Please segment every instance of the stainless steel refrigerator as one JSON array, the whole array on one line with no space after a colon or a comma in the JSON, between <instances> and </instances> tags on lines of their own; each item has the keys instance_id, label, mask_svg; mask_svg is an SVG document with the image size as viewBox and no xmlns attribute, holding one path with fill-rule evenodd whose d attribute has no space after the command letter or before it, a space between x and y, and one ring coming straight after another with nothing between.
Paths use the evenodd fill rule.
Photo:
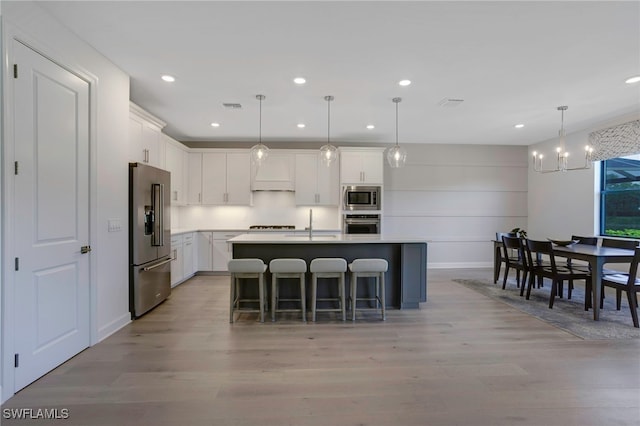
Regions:
<instances>
[{"instance_id":1,"label":"stainless steel refrigerator","mask_svg":"<svg viewBox=\"0 0 640 426\"><path fill-rule=\"evenodd\" d=\"M130 311L133 319L139 317L159 304L169 296L171 291L170 263L172 259L170 253L170 172L140 163L129 163L129 241L130 289Z\"/></svg>"}]
</instances>

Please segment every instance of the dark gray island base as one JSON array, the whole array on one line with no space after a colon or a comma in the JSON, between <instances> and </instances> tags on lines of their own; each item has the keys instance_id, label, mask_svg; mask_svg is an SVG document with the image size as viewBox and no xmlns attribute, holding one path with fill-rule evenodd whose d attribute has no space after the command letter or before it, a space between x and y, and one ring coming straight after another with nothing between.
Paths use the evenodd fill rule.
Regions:
<instances>
[{"instance_id":1,"label":"dark gray island base","mask_svg":"<svg viewBox=\"0 0 640 426\"><path fill-rule=\"evenodd\" d=\"M268 265L269 261L276 258L302 258L309 264L316 257L341 257L350 262L358 258L382 258L387 260L389 264L385 285L387 307L393 307L401 309L418 309L419 303L427 301L427 281L426 277L427 263L427 246L426 242L385 239L375 235L359 236L353 235L308 237L268 236L245 234L229 240L233 248L233 258L260 258ZM326 297L329 295L320 293L324 286L319 286L319 293L318 297ZM348 270L347 272L347 296L350 287ZM270 292L270 275L267 270L268 287Z\"/></svg>"}]
</instances>

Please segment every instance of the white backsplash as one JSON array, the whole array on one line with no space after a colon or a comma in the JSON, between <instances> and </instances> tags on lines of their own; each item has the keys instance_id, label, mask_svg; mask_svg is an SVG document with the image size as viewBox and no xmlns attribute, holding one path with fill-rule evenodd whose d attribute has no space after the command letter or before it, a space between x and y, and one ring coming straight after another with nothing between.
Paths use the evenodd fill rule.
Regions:
<instances>
[{"instance_id":1,"label":"white backsplash","mask_svg":"<svg viewBox=\"0 0 640 426\"><path fill-rule=\"evenodd\" d=\"M172 208L172 228L204 229L246 229L252 225L293 225L298 229L303 229L309 225L309 210L313 209L313 229L327 229L340 230L340 225L338 206L296 206L294 192L279 192L266 191L253 193L253 206L185 206Z\"/></svg>"}]
</instances>

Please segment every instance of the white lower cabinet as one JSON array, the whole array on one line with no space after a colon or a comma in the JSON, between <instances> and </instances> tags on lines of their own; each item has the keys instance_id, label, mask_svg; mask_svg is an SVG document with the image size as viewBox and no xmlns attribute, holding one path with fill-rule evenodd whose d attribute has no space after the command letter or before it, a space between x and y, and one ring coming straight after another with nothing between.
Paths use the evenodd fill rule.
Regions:
<instances>
[{"instance_id":1,"label":"white lower cabinet","mask_svg":"<svg viewBox=\"0 0 640 426\"><path fill-rule=\"evenodd\" d=\"M209 231L198 231L197 234L197 243L196 241L197 249L197 271L212 271L213 265L213 232Z\"/></svg>"},{"instance_id":2,"label":"white lower cabinet","mask_svg":"<svg viewBox=\"0 0 640 426\"><path fill-rule=\"evenodd\" d=\"M171 286L174 287L184 279L183 254L183 235L175 235L171 237L171 255L172 259L171 266Z\"/></svg>"},{"instance_id":3,"label":"white lower cabinet","mask_svg":"<svg viewBox=\"0 0 640 426\"><path fill-rule=\"evenodd\" d=\"M194 245L194 233L189 233L183 235L183 263L184 279L189 278L194 275L197 271L196 257L195 257L197 250Z\"/></svg>"},{"instance_id":4,"label":"white lower cabinet","mask_svg":"<svg viewBox=\"0 0 640 426\"><path fill-rule=\"evenodd\" d=\"M171 238L171 255L172 259L171 266L171 286L174 287L194 275L196 271L196 266L194 260L194 238L193 233L188 233L184 234L174 235Z\"/></svg>"},{"instance_id":5,"label":"white lower cabinet","mask_svg":"<svg viewBox=\"0 0 640 426\"><path fill-rule=\"evenodd\" d=\"M228 271L228 262L232 257L232 245L226 241L243 233L244 232L238 232L234 233L228 232L213 232L213 271Z\"/></svg>"}]
</instances>

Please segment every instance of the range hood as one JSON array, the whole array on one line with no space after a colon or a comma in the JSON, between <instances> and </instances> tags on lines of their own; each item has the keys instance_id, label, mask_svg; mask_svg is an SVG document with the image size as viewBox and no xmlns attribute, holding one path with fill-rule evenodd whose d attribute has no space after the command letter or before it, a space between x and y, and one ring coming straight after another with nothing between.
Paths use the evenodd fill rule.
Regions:
<instances>
[{"instance_id":1,"label":"range hood","mask_svg":"<svg viewBox=\"0 0 640 426\"><path fill-rule=\"evenodd\" d=\"M294 191L294 181L295 159L293 153L276 153L270 152L266 160L259 166L252 164L251 168L252 172L251 187L251 191Z\"/></svg>"}]
</instances>

